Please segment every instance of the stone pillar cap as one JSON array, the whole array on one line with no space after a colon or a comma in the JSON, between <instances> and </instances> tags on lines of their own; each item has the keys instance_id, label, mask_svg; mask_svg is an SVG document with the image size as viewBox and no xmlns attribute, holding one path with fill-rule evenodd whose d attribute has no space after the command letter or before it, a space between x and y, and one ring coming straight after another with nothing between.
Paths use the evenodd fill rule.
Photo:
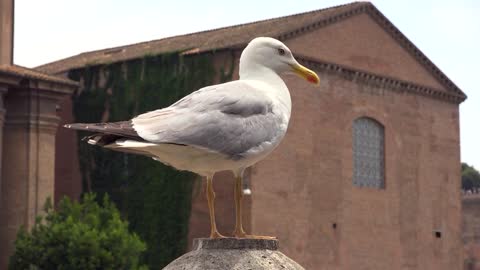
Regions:
<instances>
[{"instance_id":1,"label":"stone pillar cap","mask_svg":"<svg viewBox=\"0 0 480 270\"><path fill-rule=\"evenodd\" d=\"M192 251L184 255L167 265L163 270L228 270L305 270L304 268L278 250L279 242L275 239L248 239L226 238L216 239L200 238L194 240L194 247Z\"/></svg>"},{"instance_id":2,"label":"stone pillar cap","mask_svg":"<svg viewBox=\"0 0 480 270\"><path fill-rule=\"evenodd\" d=\"M270 250L274 251L278 250L279 244L278 239L249 239L227 238L214 239L206 238L198 238L194 239L193 250L206 249L241 249L245 250L249 249L260 250Z\"/></svg>"}]
</instances>

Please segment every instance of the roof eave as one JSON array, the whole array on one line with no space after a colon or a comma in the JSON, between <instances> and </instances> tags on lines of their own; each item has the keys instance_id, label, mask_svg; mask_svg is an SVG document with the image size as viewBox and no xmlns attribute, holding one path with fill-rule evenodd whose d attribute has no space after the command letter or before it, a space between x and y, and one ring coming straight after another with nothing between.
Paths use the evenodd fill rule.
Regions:
<instances>
[{"instance_id":1,"label":"roof eave","mask_svg":"<svg viewBox=\"0 0 480 270\"><path fill-rule=\"evenodd\" d=\"M348 80L362 81L375 86L384 87L393 91L410 93L418 95L425 96L450 103L459 104L463 102L467 96L458 94L447 92L441 90L407 81L365 71L342 65L298 55L296 57L299 62L321 72L334 73L340 74L345 78L350 79Z\"/></svg>"},{"instance_id":2,"label":"roof eave","mask_svg":"<svg viewBox=\"0 0 480 270\"><path fill-rule=\"evenodd\" d=\"M33 89L39 89L56 92L64 94L70 94L80 86L78 82L68 80L62 81L51 80L42 78L36 78L15 73L6 71L0 70L0 83L6 85L10 87L23 87Z\"/></svg>"}]
</instances>

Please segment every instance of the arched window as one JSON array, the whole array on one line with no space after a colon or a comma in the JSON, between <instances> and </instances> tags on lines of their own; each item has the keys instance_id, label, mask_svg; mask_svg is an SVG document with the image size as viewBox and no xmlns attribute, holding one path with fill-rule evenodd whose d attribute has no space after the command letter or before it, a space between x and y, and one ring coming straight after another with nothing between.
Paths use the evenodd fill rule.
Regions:
<instances>
[{"instance_id":1,"label":"arched window","mask_svg":"<svg viewBox=\"0 0 480 270\"><path fill-rule=\"evenodd\" d=\"M353 185L361 187L385 188L384 139L384 128L382 124L372 118L364 117L360 117L355 120L353 124L353 162L354 160Z\"/></svg>"}]
</instances>

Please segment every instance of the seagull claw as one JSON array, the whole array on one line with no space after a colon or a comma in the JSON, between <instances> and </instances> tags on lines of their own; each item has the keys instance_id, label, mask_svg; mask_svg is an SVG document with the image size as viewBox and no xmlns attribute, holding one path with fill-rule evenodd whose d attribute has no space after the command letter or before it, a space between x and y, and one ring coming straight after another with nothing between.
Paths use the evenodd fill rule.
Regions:
<instances>
[{"instance_id":1,"label":"seagull claw","mask_svg":"<svg viewBox=\"0 0 480 270\"><path fill-rule=\"evenodd\" d=\"M234 231L233 235L234 235L235 238L242 239L259 239L270 240L274 240L278 238L272 236L268 236L250 235L246 234L243 230L239 231Z\"/></svg>"},{"instance_id":2,"label":"seagull claw","mask_svg":"<svg viewBox=\"0 0 480 270\"><path fill-rule=\"evenodd\" d=\"M210 236L211 239L215 239L226 238L226 237L222 235L217 231L213 232L212 232Z\"/></svg>"},{"instance_id":3,"label":"seagull claw","mask_svg":"<svg viewBox=\"0 0 480 270\"><path fill-rule=\"evenodd\" d=\"M273 236L268 236L252 235L245 235L244 239L245 238L250 239L256 239L271 240L275 240L278 238Z\"/></svg>"}]
</instances>

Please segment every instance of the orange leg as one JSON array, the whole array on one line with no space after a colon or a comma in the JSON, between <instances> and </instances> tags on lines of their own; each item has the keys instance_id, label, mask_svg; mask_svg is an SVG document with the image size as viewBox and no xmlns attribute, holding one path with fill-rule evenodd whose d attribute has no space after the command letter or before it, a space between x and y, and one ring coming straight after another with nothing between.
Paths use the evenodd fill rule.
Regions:
<instances>
[{"instance_id":1,"label":"orange leg","mask_svg":"<svg viewBox=\"0 0 480 270\"><path fill-rule=\"evenodd\" d=\"M210 238L224 238L224 236L219 233L216 227L215 217L214 206L215 193L213 190L213 185L212 180L213 182L213 177L207 177L207 182L206 191L207 199L209 210L210 217L211 229Z\"/></svg>"},{"instance_id":2,"label":"orange leg","mask_svg":"<svg viewBox=\"0 0 480 270\"><path fill-rule=\"evenodd\" d=\"M234 194L236 214L236 220L235 229L233 233L234 237L239 238L263 239L276 239L276 237L266 236L250 235L246 234L243 228L242 219L242 214L243 190L242 186L243 178L242 176L237 176L235 179Z\"/></svg>"},{"instance_id":3,"label":"orange leg","mask_svg":"<svg viewBox=\"0 0 480 270\"><path fill-rule=\"evenodd\" d=\"M244 238L247 236L243 228L242 221L242 202L243 196L242 183L243 179L242 176L239 176L235 177L234 195L236 214L236 220L235 229L233 233L233 235L237 238Z\"/></svg>"}]
</instances>

